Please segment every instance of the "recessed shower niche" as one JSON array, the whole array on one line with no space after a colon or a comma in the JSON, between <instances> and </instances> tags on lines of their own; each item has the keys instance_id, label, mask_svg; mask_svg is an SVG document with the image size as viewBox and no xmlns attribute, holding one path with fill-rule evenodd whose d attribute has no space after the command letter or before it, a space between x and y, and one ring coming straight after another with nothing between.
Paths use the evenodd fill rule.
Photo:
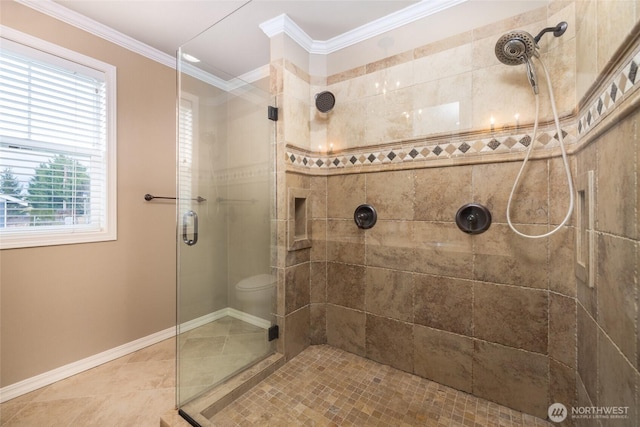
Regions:
<instances>
[{"instance_id":1,"label":"recessed shower niche","mask_svg":"<svg viewBox=\"0 0 640 427\"><path fill-rule=\"evenodd\" d=\"M310 222L310 191L305 189L293 188L289 188L289 203L287 227L288 239L288 250L292 251L311 247L312 241Z\"/></svg>"}]
</instances>

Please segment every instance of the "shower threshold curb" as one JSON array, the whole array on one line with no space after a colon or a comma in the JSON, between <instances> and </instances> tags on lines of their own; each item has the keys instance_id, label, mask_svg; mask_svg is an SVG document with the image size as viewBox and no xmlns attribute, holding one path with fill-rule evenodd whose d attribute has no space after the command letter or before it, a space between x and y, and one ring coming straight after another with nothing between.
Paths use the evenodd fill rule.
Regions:
<instances>
[{"instance_id":1,"label":"shower threshold curb","mask_svg":"<svg viewBox=\"0 0 640 427\"><path fill-rule=\"evenodd\" d=\"M284 365L285 359L282 354L275 353L201 396L185 405L181 409L192 417L193 420L201 426L211 426L209 419L271 374ZM178 416L178 412L174 409L161 418L161 426L166 427L185 427L190 425L187 421Z\"/></svg>"}]
</instances>

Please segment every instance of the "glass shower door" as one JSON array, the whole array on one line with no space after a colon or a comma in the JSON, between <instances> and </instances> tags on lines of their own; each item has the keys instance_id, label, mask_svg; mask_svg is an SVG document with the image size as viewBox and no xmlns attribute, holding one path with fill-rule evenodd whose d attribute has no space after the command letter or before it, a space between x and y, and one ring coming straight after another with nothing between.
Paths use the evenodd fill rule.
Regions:
<instances>
[{"instance_id":1,"label":"glass shower door","mask_svg":"<svg viewBox=\"0 0 640 427\"><path fill-rule=\"evenodd\" d=\"M272 235L270 215L274 198L272 140L275 125L267 119L268 95L268 76L250 84L228 76L203 63L196 65L183 61L186 45L180 52L178 85L179 89L178 182L179 191L177 238L178 287L177 389L178 406L202 396L217 385L274 352L275 341L268 341L268 328L274 324L275 277L272 273L271 253Z\"/></svg>"}]
</instances>

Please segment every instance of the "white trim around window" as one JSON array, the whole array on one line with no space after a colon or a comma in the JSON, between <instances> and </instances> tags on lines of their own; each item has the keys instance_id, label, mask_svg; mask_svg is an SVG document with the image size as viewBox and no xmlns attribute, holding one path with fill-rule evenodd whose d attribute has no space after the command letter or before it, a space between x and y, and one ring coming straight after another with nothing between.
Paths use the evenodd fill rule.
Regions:
<instances>
[{"instance_id":1,"label":"white trim around window","mask_svg":"<svg viewBox=\"0 0 640 427\"><path fill-rule=\"evenodd\" d=\"M87 142L85 129L80 130L76 140L65 137L63 143L57 144L47 128L48 124L42 121L33 128L38 132L45 129L39 138L25 137L17 131L13 133L14 128L11 118L5 121L5 130L0 129L0 165L11 166L13 153L21 150L62 156L72 163L81 164L87 158L86 172L92 180L83 194L86 199L85 205L81 206L74 193L74 205L78 205L83 215L68 216L62 214L64 221L61 226L52 221L36 226L19 225L25 220L18 218L16 227L8 227L6 211L0 218L5 222L0 229L0 249L6 249L108 241L117 240L117 199L116 136L117 132L116 117L116 67L106 63L5 26L0 25L0 50L25 55L42 63L66 69L104 82L99 90L104 92L101 105L101 118L104 122L97 133L94 129L92 137L99 134L99 143ZM23 190L22 194L2 194L0 207L6 208L8 201L18 208L25 206L29 197L36 197ZM67 123L59 124L53 108L51 128L66 132ZM16 130L21 123L22 116L17 115L15 120ZM11 113L10 99L3 108ZM27 179L22 175L22 189L27 185ZM96 180L91 175L92 171L99 171ZM7 84L7 91L12 91L11 84ZM14 77L9 70L8 81ZM37 165L38 160L33 160L33 164ZM67 211L69 206L64 202ZM82 128L83 122L77 126Z\"/></svg>"}]
</instances>

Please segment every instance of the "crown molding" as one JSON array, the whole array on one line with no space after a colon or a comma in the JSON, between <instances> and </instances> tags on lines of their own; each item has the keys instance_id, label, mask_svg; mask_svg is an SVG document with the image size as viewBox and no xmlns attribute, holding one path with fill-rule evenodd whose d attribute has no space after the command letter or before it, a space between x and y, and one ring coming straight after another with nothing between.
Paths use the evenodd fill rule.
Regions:
<instances>
[{"instance_id":1,"label":"crown molding","mask_svg":"<svg viewBox=\"0 0 640 427\"><path fill-rule=\"evenodd\" d=\"M176 58L94 20L67 8L62 5L51 0L14 0L18 3L94 35L171 68L176 70ZM229 81L224 80L189 64L182 64L182 72L207 83L226 91L230 91L269 75L269 68L268 64Z\"/></svg>"},{"instance_id":2,"label":"crown molding","mask_svg":"<svg viewBox=\"0 0 640 427\"><path fill-rule=\"evenodd\" d=\"M410 6L367 24L325 41L314 40L291 19L285 13L263 23L259 26L269 38L284 32L307 51L316 54L328 54L376 36L469 0L423 0ZM16 2L87 32L171 68L176 69L176 58L81 14L71 10L51 0L15 0ZM183 72L225 90L232 90L245 82L251 83L268 75L268 66L266 65L230 81L226 81L192 66L183 66Z\"/></svg>"},{"instance_id":3,"label":"crown molding","mask_svg":"<svg viewBox=\"0 0 640 427\"><path fill-rule=\"evenodd\" d=\"M259 26L268 37L272 37L283 32L290 37L303 48L309 52L313 49L314 43L317 43L286 14L282 14L278 16L262 23Z\"/></svg>"},{"instance_id":4,"label":"crown molding","mask_svg":"<svg viewBox=\"0 0 640 427\"><path fill-rule=\"evenodd\" d=\"M50 0L14 0L23 5L95 35L120 46L167 66L175 69L176 65L176 58L135 39L117 31L112 28L100 23Z\"/></svg>"},{"instance_id":5,"label":"crown molding","mask_svg":"<svg viewBox=\"0 0 640 427\"><path fill-rule=\"evenodd\" d=\"M469 0L423 0L410 6L325 41L314 40L308 35L290 18L285 13L263 23L259 26L268 37L272 37L283 32L311 54L329 54L413 22L465 2Z\"/></svg>"}]
</instances>

